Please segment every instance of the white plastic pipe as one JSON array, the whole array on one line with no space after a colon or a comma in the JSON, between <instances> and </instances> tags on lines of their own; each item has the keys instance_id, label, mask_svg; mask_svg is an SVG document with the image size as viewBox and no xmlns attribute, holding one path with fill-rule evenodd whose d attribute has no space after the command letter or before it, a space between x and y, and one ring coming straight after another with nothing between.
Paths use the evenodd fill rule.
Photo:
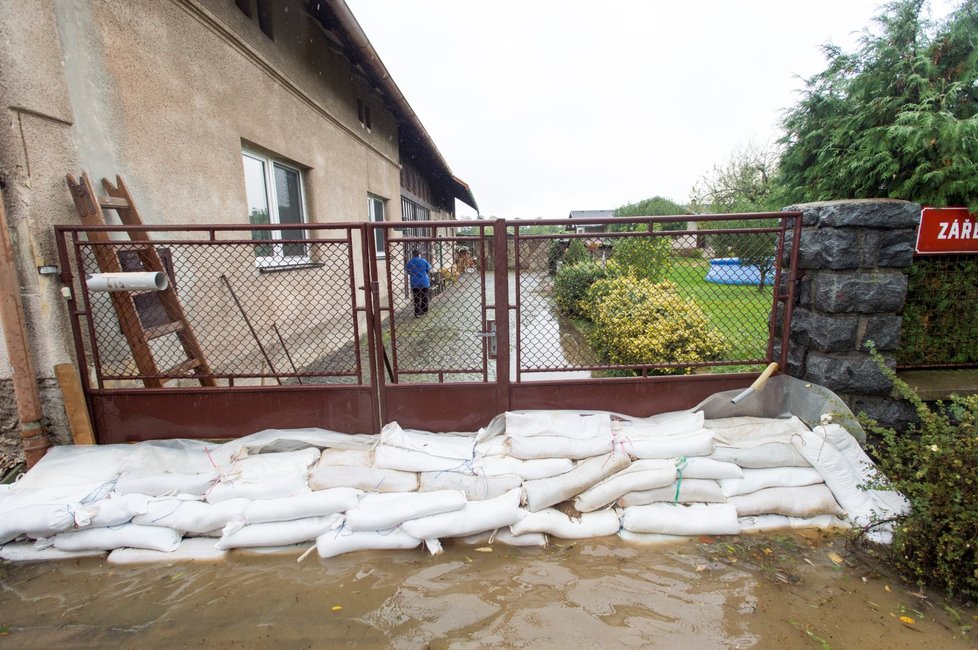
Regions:
<instances>
[{"instance_id":1,"label":"white plastic pipe","mask_svg":"<svg viewBox=\"0 0 978 650\"><path fill-rule=\"evenodd\" d=\"M87 286L90 291L108 292L117 291L160 291L166 289L169 284L168 276L161 272L121 272L119 273L103 273L91 274L87 276Z\"/></svg>"}]
</instances>

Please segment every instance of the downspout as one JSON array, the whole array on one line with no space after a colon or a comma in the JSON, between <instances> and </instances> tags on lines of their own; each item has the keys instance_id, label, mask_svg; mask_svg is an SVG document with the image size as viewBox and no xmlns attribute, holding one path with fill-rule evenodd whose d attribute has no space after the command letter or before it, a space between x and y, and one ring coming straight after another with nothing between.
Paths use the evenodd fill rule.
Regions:
<instances>
[{"instance_id":1,"label":"downspout","mask_svg":"<svg viewBox=\"0 0 978 650\"><path fill-rule=\"evenodd\" d=\"M2 326L8 355L13 371L12 380L19 414L23 451L29 468L43 457L51 444L41 424L43 415L37 381L29 346L18 276L2 193L0 193L0 322Z\"/></svg>"}]
</instances>

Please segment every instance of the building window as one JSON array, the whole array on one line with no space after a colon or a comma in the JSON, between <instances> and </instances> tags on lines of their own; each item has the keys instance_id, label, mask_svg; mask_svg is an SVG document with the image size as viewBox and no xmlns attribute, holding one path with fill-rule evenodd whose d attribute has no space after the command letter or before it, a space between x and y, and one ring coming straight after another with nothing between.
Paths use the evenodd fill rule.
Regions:
<instances>
[{"instance_id":1,"label":"building window","mask_svg":"<svg viewBox=\"0 0 978 650\"><path fill-rule=\"evenodd\" d=\"M417 221L426 221L430 220L430 212L428 208L402 196L401 199L402 217L402 221L408 222ZM428 238L432 237L433 233L431 229L423 228L406 228L404 231L406 237ZM421 249L425 254L429 254L431 250L431 246L429 242L419 243L414 246Z\"/></svg>"},{"instance_id":2,"label":"building window","mask_svg":"<svg viewBox=\"0 0 978 650\"><path fill-rule=\"evenodd\" d=\"M235 4L242 13L250 19L257 20L258 25L262 32L268 37L273 39L273 32L271 6L270 0L235 0Z\"/></svg>"},{"instance_id":3,"label":"building window","mask_svg":"<svg viewBox=\"0 0 978 650\"><path fill-rule=\"evenodd\" d=\"M300 170L269 157L250 151L243 151L242 156L243 160L249 222L253 224L274 224L291 225L305 223L304 196ZM289 265L309 262L307 245L302 243L288 243L289 240L306 239L305 230L252 230L252 239L265 242L254 247L254 254L261 266Z\"/></svg>"},{"instance_id":4,"label":"building window","mask_svg":"<svg viewBox=\"0 0 978 650\"><path fill-rule=\"evenodd\" d=\"M383 223L386 219L386 200L376 196L368 195L368 209L369 221L377 223ZM376 251L379 256L385 255L385 237L386 233L384 229L374 229L374 234L376 245Z\"/></svg>"},{"instance_id":5,"label":"building window","mask_svg":"<svg viewBox=\"0 0 978 650\"><path fill-rule=\"evenodd\" d=\"M361 125L363 127L369 132L372 128L372 124L370 108L363 100L358 98L357 101L357 106L358 118Z\"/></svg>"}]
</instances>

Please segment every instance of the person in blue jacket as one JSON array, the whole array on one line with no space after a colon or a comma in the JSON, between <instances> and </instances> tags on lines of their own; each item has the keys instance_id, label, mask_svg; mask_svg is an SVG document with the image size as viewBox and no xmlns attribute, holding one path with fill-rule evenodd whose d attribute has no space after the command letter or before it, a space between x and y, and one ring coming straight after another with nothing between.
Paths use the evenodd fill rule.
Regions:
<instances>
[{"instance_id":1,"label":"person in blue jacket","mask_svg":"<svg viewBox=\"0 0 978 650\"><path fill-rule=\"evenodd\" d=\"M432 268L428 261L422 258L420 248L415 248L411 259L406 263L405 268L408 275L413 296L414 312L415 317L419 317L428 312L430 284L429 274Z\"/></svg>"}]
</instances>

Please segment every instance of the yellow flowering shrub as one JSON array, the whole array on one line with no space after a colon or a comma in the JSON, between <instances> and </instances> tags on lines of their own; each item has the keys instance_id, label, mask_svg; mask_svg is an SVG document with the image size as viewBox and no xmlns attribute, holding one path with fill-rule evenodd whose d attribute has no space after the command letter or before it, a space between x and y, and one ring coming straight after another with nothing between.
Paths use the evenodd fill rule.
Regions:
<instances>
[{"instance_id":1,"label":"yellow flowering shrub","mask_svg":"<svg viewBox=\"0 0 978 650\"><path fill-rule=\"evenodd\" d=\"M595 324L588 337L591 346L609 363L624 365L638 365L676 363L693 363L719 359L727 348L725 337L710 326L707 316L693 300L683 297L672 282L654 283L646 279L625 275L597 281L592 286L585 305L586 315ZM659 369L652 374L690 374L691 368Z\"/></svg>"}]
</instances>

